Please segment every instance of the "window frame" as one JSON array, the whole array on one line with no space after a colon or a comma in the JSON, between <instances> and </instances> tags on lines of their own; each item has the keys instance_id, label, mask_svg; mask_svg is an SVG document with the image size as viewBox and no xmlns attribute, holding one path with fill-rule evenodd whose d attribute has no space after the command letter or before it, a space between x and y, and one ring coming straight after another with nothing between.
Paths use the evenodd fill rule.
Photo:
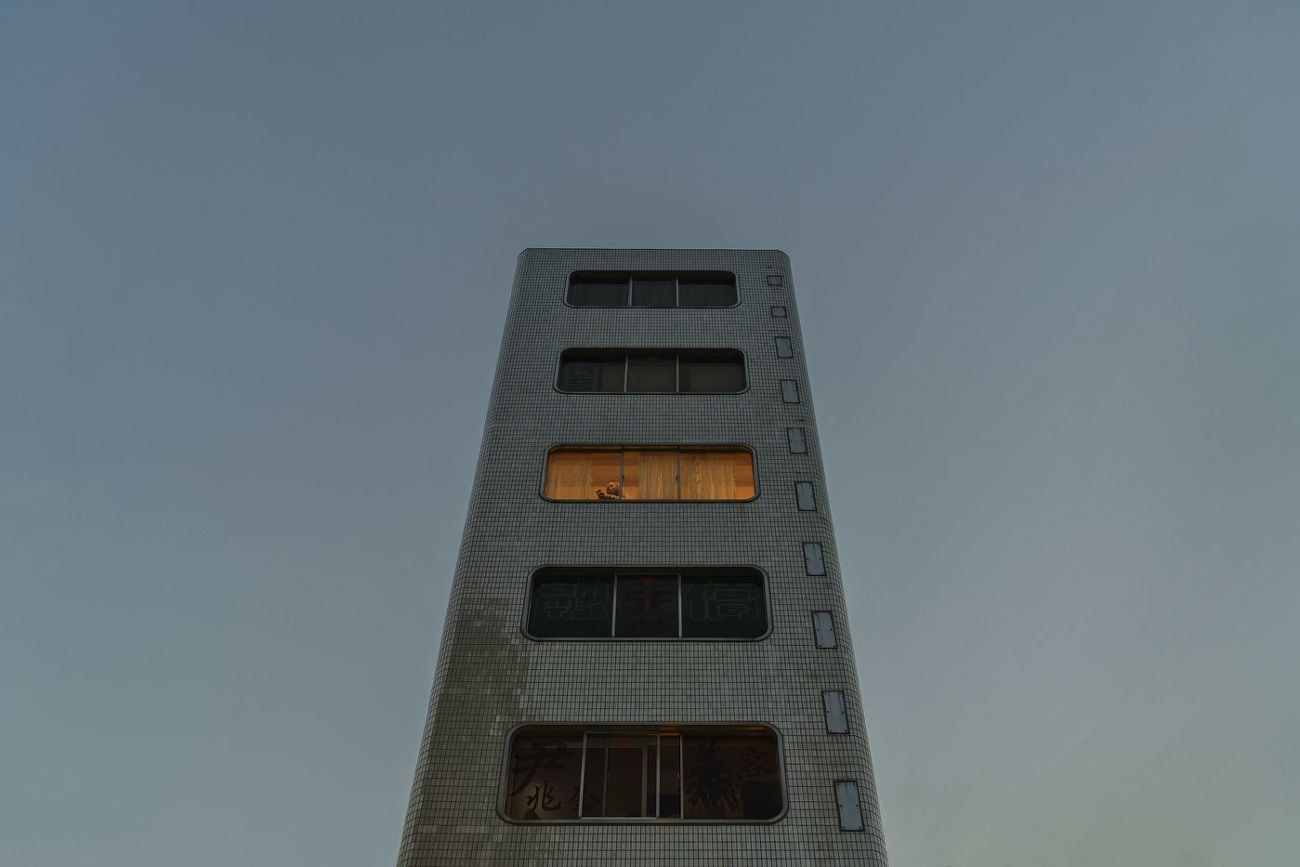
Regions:
<instances>
[{"instance_id":1,"label":"window frame","mask_svg":"<svg viewBox=\"0 0 1300 867\"><path fill-rule=\"evenodd\" d=\"M656 348L581 347L569 347L560 351L552 384L553 389L560 394L571 395L653 396L734 396L748 393L751 388L748 358L743 350L730 347ZM624 379L624 390L616 392L596 391L575 391L562 388L561 384L565 358L567 353L602 353L619 354L623 355ZM682 358L693 353L734 353L739 357L744 387L737 391L685 391L681 390ZM639 354L673 355L676 367L676 390L671 392L628 391L627 384L630 357Z\"/></svg>"},{"instance_id":2,"label":"window frame","mask_svg":"<svg viewBox=\"0 0 1300 867\"><path fill-rule=\"evenodd\" d=\"M572 269L567 273L562 302L569 308L580 310L727 310L739 307L741 303L740 282L738 272L725 268L701 269L678 269L648 270L586 267ZM616 307L572 304L570 298L574 275L580 273L601 273L628 274L628 304ZM734 304L720 306L684 307L680 306L680 286L683 275L706 274L730 274L735 292L736 300ZM672 307L633 306L631 302L632 282L637 276L647 277L664 276L672 275L676 283L675 301L679 302Z\"/></svg>"},{"instance_id":3,"label":"window frame","mask_svg":"<svg viewBox=\"0 0 1300 867\"><path fill-rule=\"evenodd\" d=\"M741 442L694 444L645 444L629 443L614 445L606 443L594 444L564 442L553 444L547 447L542 459L538 494L545 502L561 504L587 504L632 503L649 505L670 503L677 504L706 505L749 503L758 500L762 493L756 450L750 444ZM582 451L618 451L620 456L620 486L624 485L623 452L627 450L642 451L675 451L677 455L677 478L679 495L681 488L681 453L687 451L719 451L734 450L747 452L750 456L754 479L754 496L743 499L626 499L622 498L612 499L555 499L546 495L546 483L552 453L565 450Z\"/></svg>"},{"instance_id":4,"label":"window frame","mask_svg":"<svg viewBox=\"0 0 1300 867\"><path fill-rule=\"evenodd\" d=\"M596 825L619 824L644 825L770 825L784 820L789 813L790 799L784 735L776 725L765 721L743 722L698 722L680 723L664 722L598 723L578 722L519 722L505 732L498 784L494 805L498 817L509 824L544 828L565 825ZM592 817L572 819L533 820L512 818L505 809L509 789L511 757L516 737L525 729L573 733L580 733L585 748L588 737L594 735L654 736L699 734L714 731L718 733L753 734L764 728L775 738L777 775L781 799L781 809L775 816L765 819L695 819L651 816L637 817ZM581 810L581 789L578 803Z\"/></svg>"},{"instance_id":5,"label":"window frame","mask_svg":"<svg viewBox=\"0 0 1300 867\"><path fill-rule=\"evenodd\" d=\"M539 642L730 642L747 644L764 641L773 634L774 628L769 576L765 570L753 564L731 564L715 566L681 566L677 567L622 565L607 567L584 565L545 564L536 568L529 574L524 596L520 624L521 633L529 640ZM586 637L582 636L538 636L530 632L529 625L534 591L537 579L543 572L567 572L575 577L610 577L614 585L611 603L616 609L611 612L610 635ZM730 637L684 636L684 577L708 577L710 572L724 578L729 573L738 578L743 573L751 573L745 577L758 577L762 588L765 629L757 636L746 638ZM678 635L643 637L612 635L617 627L617 578L621 576L652 575L675 575L678 579Z\"/></svg>"}]
</instances>

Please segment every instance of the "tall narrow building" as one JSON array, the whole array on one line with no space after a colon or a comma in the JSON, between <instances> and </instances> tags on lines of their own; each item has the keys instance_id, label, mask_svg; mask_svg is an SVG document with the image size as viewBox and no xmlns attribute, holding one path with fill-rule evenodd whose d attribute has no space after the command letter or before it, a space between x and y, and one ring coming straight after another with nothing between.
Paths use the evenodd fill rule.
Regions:
<instances>
[{"instance_id":1,"label":"tall narrow building","mask_svg":"<svg viewBox=\"0 0 1300 867\"><path fill-rule=\"evenodd\" d=\"M527 249L519 257L398 863L403 867L431 865L720 865L887 864L788 257L779 251Z\"/></svg>"}]
</instances>

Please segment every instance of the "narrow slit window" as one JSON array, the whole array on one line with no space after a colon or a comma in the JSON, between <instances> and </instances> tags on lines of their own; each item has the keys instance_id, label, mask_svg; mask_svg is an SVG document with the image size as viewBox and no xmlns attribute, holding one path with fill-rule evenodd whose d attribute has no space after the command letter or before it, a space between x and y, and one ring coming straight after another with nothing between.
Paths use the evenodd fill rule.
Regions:
<instances>
[{"instance_id":1,"label":"narrow slit window","mask_svg":"<svg viewBox=\"0 0 1300 867\"><path fill-rule=\"evenodd\" d=\"M775 342L777 356L781 358L789 358L793 357L793 351L791 338L784 336L778 336L774 338Z\"/></svg>"},{"instance_id":2,"label":"narrow slit window","mask_svg":"<svg viewBox=\"0 0 1300 867\"><path fill-rule=\"evenodd\" d=\"M789 451L792 454L803 454L807 453L807 444L804 428L787 428L787 435Z\"/></svg>"},{"instance_id":3,"label":"narrow slit window","mask_svg":"<svg viewBox=\"0 0 1300 867\"><path fill-rule=\"evenodd\" d=\"M815 647L824 649L836 647L836 638L832 611L813 611L813 620L815 643Z\"/></svg>"},{"instance_id":4,"label":"narrow slit window","mask_svg":"<svg viewBox=\"0 0 1300 867\"><path fill-rule=\"evenodd\" d=\"M796 380L781 380L781 389L783 402L788 403L799 403L800 399L798 385Z\"/></svg>"},{"instance_id":5,"label":"narrow slit window","mask_svg":"<svg viewBox=\"0 0 1300 867\"><path fill-rule=\"evenodd\" d=\"M844 695L843 691L823 691L822 696L826 728L829 733L847 733L849 729Z\"/></svg>"},{"instance_id":6,"label":"narrow slit window","mask_svg":"<svg viewBox=\"0 0 1300 867\"><path fill-rule=\"evenodd\" d=\"M814 511L817 507L814 492L814 488L810 482L796 482L796 490L797 508L802 511Z\"/></svg>"},{"instance_id":7,"label":"narrow slit window","mask_svg":"<svg viewBox=\"0 0 1300 867\"><path fill-rule=\"evenodd\" d=\"M864 829L864 825L858 785L855 781L836 781L835 787L840 829L844 831L860 831Z\"/></svg>"},{"instance_id":8,"label":"narrow slit window","mask_svg":"<svg viewBox=\"0 0 1300 867\"><path fill-rule=\"evenodd\" d=\"M821 543L804 542L803 546L806 574L810 576L826 576L826 570Z\"/></svg>"}]
</instances>

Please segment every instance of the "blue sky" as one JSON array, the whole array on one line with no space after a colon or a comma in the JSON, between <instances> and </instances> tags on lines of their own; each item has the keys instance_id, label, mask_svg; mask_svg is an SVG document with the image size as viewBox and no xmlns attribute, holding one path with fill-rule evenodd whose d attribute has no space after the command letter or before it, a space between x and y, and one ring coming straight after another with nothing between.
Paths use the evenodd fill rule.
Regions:
<instances>
[{"instance_id":1,"label":"blue sky","mask_svg":"<svg viewBox=\"0 0 1300 867\"><path fill-rule=\"evenodd\" d=\"M1300 516L1300 169L1300 7L1293 3L673 4L7 3L0 10L0 864L36 867L390 863L395 856L516 253L525 246L781 247L794 265L889 847L898 867L1288 867L1300 861Z\"/></svg>"}]
</instances>

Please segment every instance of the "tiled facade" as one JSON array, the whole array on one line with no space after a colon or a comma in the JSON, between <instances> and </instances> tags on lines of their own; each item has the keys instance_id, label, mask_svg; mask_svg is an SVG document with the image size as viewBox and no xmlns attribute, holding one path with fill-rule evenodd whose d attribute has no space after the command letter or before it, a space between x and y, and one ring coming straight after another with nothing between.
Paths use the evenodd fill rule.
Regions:
<instances>
[{"instance_id":1,"label":"tiled facade","mask_svg":"<svg viewBox=\"0 0 1300 867\"><path fill-rule=\"evenodd\" d=\"M887 864L789 262L779 251L529 249L520 254L401 847L398 865L704 865ZM675 724L766 723L780 733L787 811L775 822L745 824L661 822L516 823L501 816L503 770L510 731L521 724ZM521 629L530 574L546 566L754 566L766 574L772 631L760 641L534 641ZM754 450L759 497L750 502L549 502L541 496L546 454L554 444L745 444ZM558 357L571 347L735 348L745 353L749 388L741 394L565 394L555 388ZM569 272L585 270L731 270L738 279L739 306L719 309L578 309L564 303ZM835 783L857 782L864 830L842 831ZM844 693L849 732L829 734L822 696L827 691ZM831 612L836 646L819 649L812 612Z\"/></svg>"}]
</instances>

